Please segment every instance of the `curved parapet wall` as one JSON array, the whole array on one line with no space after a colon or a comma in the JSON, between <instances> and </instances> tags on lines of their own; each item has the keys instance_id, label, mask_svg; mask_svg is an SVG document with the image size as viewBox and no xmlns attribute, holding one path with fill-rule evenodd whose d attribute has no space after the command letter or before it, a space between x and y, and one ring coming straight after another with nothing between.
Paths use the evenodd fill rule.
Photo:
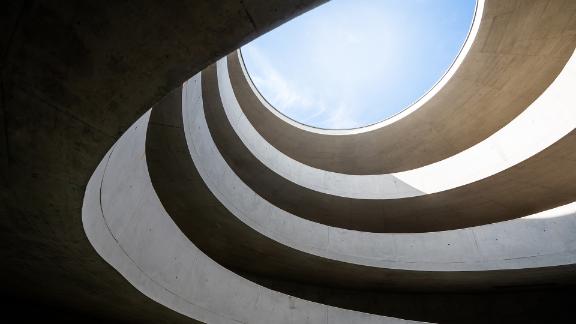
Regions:
<instances>
[{"instance_id":1,"label":"curved parapet wall","mask_svg":"<svg viewBox=\"0 0 576 324\"><path fill-rule=\"evenodd\" d=\"M17 318L19 322L100 323L191 323L190 319L158 304L142 295L97 254L86 237L81 220L81 211L86 184L101 159L126 129L156 102L208 65L276 26L323 2L316 0L193 0L156 1L140 0L114 1L3 1L0 44L2 51L0 98L0 229L3 278L7 279L2 287L4 318Z\"/></svg>"},{"instance_id":2,"label":"curved parapet wall","mask_svg":"<svg viewBox=\"0 0 576 324\"><path fill-rule=\"evenodd\" d=\"M240 205L255 204L256 195L246 200L241 191L247 190L218 154L203 116L204 109L199 74L153 108L151 122L148 113L124 135L99 166L88 186L83 213L86 232L99 253L135 286L151 298L185 315L211 323L233 321L282 323L305 317L312 323L327 320L331 323L371 321L386 322L395 320L305 302L258 286L219 266L211 258L243 274L250 270L254 273L269 271L285 278L298 277L325 284L344 282L343 287L362 289L379 287L399 291L424 291L456 307L479 302L461 295L451 296L441 291L491 291L493 287L544 284L565 284L573 282L574 244L570 238L576 225L571 214L558 219L523 220L464 230L425 234L373 234L318 227L323 225L308 222L298 226L298 218L283 216L268 223L268 228L286 232L290 240L277 241L274 232L259 233L263 229L249 226L265 222L270 213L257 215L251 220L235 213ZM405 247L388 255L389 262L383 259L391 247ZM227 255L246 259L241 263L233 264ZM470 254L472 237L480 249ZM250 210L268 210L257 203ZM318 256L313 249L318 247L327 249ZM555 238L557 243L549 246L541 244ZM530 246L522 245L528 236L533 240ZM327 232L326 245L322 244L322 234ZM412 316L407 312L399 312L406 319ZM508 241L505 245L497 244L498 239ZM514 229L520 233L515 237L510 235ZM415 294L411 302L421 299Z\"/></svg>"},{"instance_id":3,"label":"curved parapet wall","mask_svg":"<svg viewBox=\"0 0 576 324\"><path fill-rule=\"evenodd\" d=\"M263 288L223 268L199 250L182 234L166 212L157 197L147 172L145 153L146 132L149 116L148 112L128 130L104 158L89 181L86 192L83 209L83 223L89 239L99 254L145 295L173 310L197 320L208 323L410 323L412 322L403 320L345 310L309 302Z\"/></svg>"},{"instance_id":4,"label":"curved parapet wall","mask_svg":"<svg viewBox=\"0 0 576 324\"><path fill-rule=\"evenodd\" d=\"M328 259L333 259L348 263L390 269L429 271L476 271L529 268L564 264L551 260L557 258L571 264L574 259L574 243L572 239L575 204L563 207L565 216L561 220L544 218L539 220L522 219L461 230L416 234L392 234L360 232L327 226L300 218L298 214L290 214L264 199L247 184L243 182L220 154L211 136L204 114L207 108L197 105L199 101L206 102L200 93L200 76L183 85L183 130L193 162L181 157L177 167L181 174L190 174L189 168L195 168L211 191L232 215L226 217L235 217L264 235L293 248ZM189 180L189 176L171 184L182 189ZM503 249L498 241L505 236L508 243ZM558 241L559 245L547 245L553 237ZM529 248L521 243L529 239L533 244ZM160 197L170 196L159 190ZM188 227L184 223L182 227L185 232ZM177 211L171 215L177 217ZM186 202L179 201L180 206Z\"/></svg>"},{"instance_id":5,"label":"curved parapet wall","mask_svg":"<svg viewBox=\"0 0 576 324\"><path fill-rule=\"evenodd\" d=\"M572 132L576 125L576 115L573 108L572 88L576 81L576 59L571 59L554 82L526 111L508 125L481 143L455 156L426 167L394 174L361 176L339 174L313 168L294 161L260 138L243 115L230 86L225 61L219 61L218 80L214 68L208 68L204 74L203 90L205 97L205 109L211 131L220 151L239 177L260 195L278 207L307 219L338 227L375 232L422 232L452 229L485 224L519 217L571 202L576 194L572 161L563 157L574 146ZM521 198L528 194L536 199L527 202ZM564 184L562 192L557 189L559 183Z\"/></svg>"},{"instance_id":6,"label":"curved parapet wall","mask_svg":"<svg viewBox=\"0 0 576 324\"><path fill-rule=\"evenodd\" d=\"M82 213L85 232L96 251L140 292L157 302L197 321L212 323L402 323L407 321L444 322L513 321L519 318L545 319L567 306L563 294L576 286L576 188L574 147L576 119L573 107L576 63L573 57L576 6L564 1L482 2L482 20L475 23L479 33L469 42L469 51L448 80L417 108L393 121L357 131L311 131L285 120L267 108L248 81L236 52L194 76L159 102L120 138L92 175L86 189ZM329 152L332 146L345 151L348 139L388 149L390 138L366 139L379 132L398 131L420 125L422 134L432 134L416 148L411 144L390 152L390 160L376 151L371 161L382 160L380 165L347 161L345 173L340 153ZM305 139L306 133L333 143L319 148L317 162L306 161L278 144L294 137L296 143ZM469 128L471 137L439 149L439 141L459 136ZM431 127L449 116L442 136ZM553 17L555 23L539 32L535 25ZM483 125L479 131L470 123L461 121L464 116ZM517 84L528 73L534 78ZM423 151L433 152L423 160ZM361 147L348 155L362 153ZM311 140L309 148L319 144Z\"/></svg>"},{"instance_id":7,"label":"curved parapet wall","mask_svg":"<svg viewBox=\"0 0 576 324\"><path fill-rule=\"evenodd\" d=\"M354 130L329 131L310 128L287 120L278 114L256 91L240 61L235 56L230 59L230 76L235 94L246 116L262 136L281 152L300 162L320 169L347 174L377 174L403 171L418 168L447 158L479 143L506 125L516 117L546 89L559 73L573 52L576 43L574 15L576 9L573 3L562 1L507 1L490 0L480 1L471 36L466 45L470 49L461 53L461 63L455 65L440 84L421 100L401 114L379 124Z\"/></svg>"},{"instance_id":8,"label":"curved parapet wall","mask_svg":"<svg viewBox=\"0 0 576 324\"><path fill-rule=\"evenodd\" d=\"M252 155L269 169L300 186L326 194L359 199L398 199L442 192L464 186L492 176L524 161L542 151L568 134L574 129L576 122L575 112L572 108L572 88L576 80L576 55L573 54L553 83L545 90L543 94L507 125L478 144L468 149L441 161L418 168L397 173L359 176L332 172L307 166L283 154L265 140L248 120L242 110L234 94L228 73L228 61L235 55L231 54L227 60L219 60L218 65L218 89L214 89L216 82L212 74L205 75L207 96L214 94L215 98L210 98L207 115L215 133L226 131L216 128L221 124L230 124L235 136L243 140L238 145L247 147ZM233 148L225 147L221 150L224 154ZM213 134L220 137L224 135Z\"/></svg>"}]
</instances>

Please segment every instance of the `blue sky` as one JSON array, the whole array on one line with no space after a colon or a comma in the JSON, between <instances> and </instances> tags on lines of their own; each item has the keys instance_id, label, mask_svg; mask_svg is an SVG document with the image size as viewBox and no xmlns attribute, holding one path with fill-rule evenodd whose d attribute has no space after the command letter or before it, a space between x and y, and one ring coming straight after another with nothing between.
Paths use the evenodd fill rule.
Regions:
<instances>
[{"instance_id":1,"label":"blue sky","mask_svg":"<svg viewBox=\"0 0 576 324\"><path fill-rule=\"evenodd\" d=\"M248 71L257 88L268 101L285 115L307 125L331 129L360 127L386 119L405 109L429 90L441 77L453 62L466 38L474 14L475 0L333 0L287 23L244 46L242 51Z\"/></svg>"}]
</instances>

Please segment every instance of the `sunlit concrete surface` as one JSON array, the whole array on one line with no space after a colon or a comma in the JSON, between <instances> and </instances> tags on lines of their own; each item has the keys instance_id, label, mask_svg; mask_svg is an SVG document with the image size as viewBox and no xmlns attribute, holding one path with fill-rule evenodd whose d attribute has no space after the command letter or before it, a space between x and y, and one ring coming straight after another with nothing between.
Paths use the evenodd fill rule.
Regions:
<instances>
[{"instance_id":1,"label":"sunlit concrete surface","mask_svg":"<svg viewBox=\"0 0 576 324\"><path fill-rule=\"evenodd\" d=\"M515 198L515 192L529 193L540 204L547 203L545 209L571 202L574 192L562 195L555 188L556 184L568 181L574 176L572 163L548 163L563 159L573 140L569 134L574 130L576 119L572 105L572 88L575 83L573 60L569 60L563 70L545 92L512 122L476 146L447 159L422 168L389 175L345 175L317 169L298 162L284 155L266 142L244 117L232 90L226 71L226 60L218 62L218 90L214 89L213 81L207 81L208 109L213 136L236 173L261 196L289 212L295 213L304 218L330 225L353 229L378 232L429 231L479 225L524 216L526 212L543 211ZM531 174L531 181L515 181L519 174ZM426 194L433 194L435 201L424 204ZM272 192L266 189L272 184L279 186ZM444 221L444 216L453 218L458 215L458 220ZM377 199L418 198L390 201ZM553 177L553 173L562 174L562 178ZM211 69L207 75L213 79ZM218 112L225 109L226 114ZM549 147L559 148L551 151ZM263 171L255 173L256 168ZM442 209L441 205L451 207Z\"/></svg>"},{"instance_id":2,"label":"sunlit concrete surface","mask_svg":"<svg viewBox=\"0 0 576 324\"><path fill-rule=\"evenodd\" d=\"M378 174L410 170L443 160L481 142L515 118L546 89L556 77L572 54L576 40L573 17L576 5L565 1L527 1L517 2L479 1L479 13L475 18L471 36L457 62L430 94L402 113L386 121L367 127L351 130L319 130L289 121L274 110L257 92L240 63L235 60L231 62L231 77L235 93L247 117L266 140L283 153L303 163L321 169L348 174Z\"/></svg>"},{"instance_id":3,"label":"sunlit concrete surface","mask_svg":"<svg viewBox=\"0 0 576 324\"><path fill-rule=\"evenodd\" d=\"M257 220L245 220L256 232L267 226L281 232L288 229L287 236L275 245L289 247L290 258L284 258L282 248L268 248L268 261L243 256L254 261L254 266L270 266L268 262L289 268L290 261L300 258L310 264L333 260L330 266L317 273L326 278L339 278L353 285L364 285L381 276L393 277L395 288L428 289L428 294L448 288L461 290L472 287L477 290L490 290L492 285L521 285L527 282L548 282L552 277L557 283L570 284L574 261L572 234L575 228L573 207L565 207L566 216L538 220L520 220L464 230L424 234L373 234L332 228L322 229L322 225L304 221L303 227L295 223L300 219L286 215L270 222L271 210L252 205L251 210L242 208L258 202L258 196L245 197L242 191L250 191L238 179L219 155L204 119L200 74L154 107L153 112L168 108L146 127L148 115L138 122L112 150L112 158L105 159L101 166L109 175L100 181L98 170L93 177L94 193L102 199L92 198L93 205L85 204L85 226L90 239L104 258L122 272L124 276L148 296L188 316L210 322L219 322L221 316L246 319L250 322L269 321L279 315L258 308L260 301L264 304L266 294L260 294L254 307L235 300L237 296L251 296L242 287L253 285L230 272L206 257L205 278L217 276L218 280L207 287L194 280L201 270L191 270L203 262L202 253L191 242L202 241L200 247L218 261L222 257L206 244L222 245L213 237L219 230L231 237L244 237L242 247L230 240L219 253L237 254L251 244L265 244L268 237L276 239L274 231L263 232L259 243L242 232L232 231L225 218L246 216L236 214L222 215L219 209L205 208L219 203L207 200L205 192L211 191L232 213L244 210L250 212L267 211ZM186 187L186 182L199 183L187 172L181 172L179 178L168 181L173 195L179 195L178 191L190 189L187 201L162 200L155 196L166 197L161 186L152 187L155 180L147 177L148 157L174 167L177 173L184 170L175 153L185 157L190 154L195 163L186 167L198 170L209 187ZM293 300L293 307L281 318L298 318L303 315L312 321L326 319ZM171 214L165 211L181 208L186 204L205 216ZM161 142L177 134L184 139L191 150L183 149L182 143ZM355 312L348 314L340 310L331 322L354 316L366 317ZM202 216L218 224L216 233L210 227L202 228ZM180 252L168 252L171 244L186 247ZM190 236L190 226L205 234ZM471 302L460 296L456 296L461 306ZM200 297L195 294L197 287L206 287ZM305 275L309 266L299 262L300 267ZM144 142L152 146L144 155ZM165 146L174 146L175 151L165 151ZM352 280L351 273L364 274ZM103 216L107 224L97 224ZM196 251L188 260L184 255ZM129 265L136 269L122 270ZM228 305L223 309L213 305ZM231 198L236 205L228 204ZM322 233L329 233L322 240ZM151 132L151 126L159 129Z\"/></svg>"},{"instance_id":4,"label":"sunlit concrete surface","mask_svg":"<svg viewBox=\"0 0 576 324\"><path fill-rule=\"evenodd\" d=\"M458 323L574 323L572 295L576 286L576 206L574 106L573 55L576 42L576 2L568 0L480 1L470 38L454 67L428 97L396 118L363 129L334 131L308 129L278 116L258 95L244 71L236 50L248 41L322 2L318 1L229 1L119 2L8 2L1 14L0 42L3 46L0 103L1 222L5 316L22 322L95 323L398 323L417 322Z\"/></svg>"},{"instance_id":5,"label":"sunlit concrete surface","mask_svg":"<svg viewBox=\"0 0 576 324\"><path fill-rule=\"evenodd\" d=\"M83 229L81 212L86 185L96 167L121 134L158 100L208 65L283 22L321 3L313 0L281 1L238 0L212 1L69 1L10 1L4 1L0 16L1 81L0 95L0 227L3 285L2 298L5 321L76 323L187 323L194 321L153 301L138 291L95 252Z\"/></svg>"},{"instance_id":6,"label":"sunlit concrete surface","mask_svg":"<svg viewBox=\"0 0 576 324\"><path fill-rule=\"evenodd\" d=\"M256 91L238 93L242 86L250 85L237 52L202 71L153 107L149 120L139 126L146 128L146 138L137 144L127 144L133 157L119 163L122 171L135 162L150 175L133 175L134 179L146 178L150 198L134 198L129 191L124 196L143 205L133 207L137 212L124 212L124 203L110 198L110 215L119 215L106 223L111 234L126 237L117 243L146 276L176 298L149 289L135 274L124 271L123 275L151 298L196 319L211 322L220 316L251 322L290 321L286 316L304 316L320 322L330 316L327 306L312 303L311 313L294 306L285 313L279 305L269 312L259 308L260 296L255 304L242 304L236 297L252 298L250 287L294 295L320 303L384 315L382 320L455 321L471 319L459 311L447 315L444 309L410 312L406 306L417 301L427 308L434 299L453 309L492 309L512 296L501 292L499 287L511 287L515 303L526 304L529 299L551 298L555 288L574 286L576 214L570 150L576 117L572 110L574 66L570 58L575 46L569 45L561 55L542 54L562 61L561 68L545 69L549 61L543 60L538 66L512 65L519 74L542 67L535 90L539 95L516 105L514 116L501 114L488 121L497 125L505 115L506 123L466 149L454 150L443 160L398 172L367 175L355 171L338 173L329 167L306 163L277 147L278 139L291 139L280 127L272 139L266 136L272 120L249 117L258 107L244 105L254 99L267 109ZM181 274L171 276L157 269L170 269L170 252L164 261L155 259L156 254L184 244L164 239L155 244L154 226L139 217L132 232L123 229L132 222L123 214L154 217L155 222L170 224L171 230L157 237L181 238L195 254L188 262L215 264L202 276L219 278L199 296L192 287L203 284ZM473 69L478 62L470 59L475 43L482 40L482 21L476 21L477 36L470 39L468 52L432 96L404 116L367 130L315 132L326 137L358 136L396 125L445 95L460 70ZM374 297L372 290L380 291L378 307L350 301L350 290L364 301ZM517 16L512 24L530 26L523 5L510 9ZM497 83L502 74L495 73L482 84L467 85L480 93L488 81ZM132 183L121 176L111 176L109 182L123 188ZM477 102L476 110L495 100L491 93ZM337 318L353 317L364 318L361 313L343 311ZM115 267L122 265L101 249L102 256ZM516 87L519 94L525 85L511 84L502 88ZM93 236L95 246L109 240ZM195 269L180 259L181 269ZM472 296L476 292L486 297L480 302ZM491 2L479 12L491 13ZM567 38L565 26L555 31ZM142 233L140 246L132 234ZM208 315L194 310L200 304ZM484 22L496 19L486 13ZM176 277L189 279L178 285ZM520 295L518 288L531 290ZM171 301L184 297L185 303ZM499 32L511 36L507 28ZM410 161L411 151L403 157ZM173 252L181 257L186 252ZM151 202L159 207L145 206Z\"/></svg>"},{"instance_id":7,"label":"sunlit concrete surface","mask_svg":"<svg viewBox=\"0 0 576 324\"><path fill-rule=\"evenodd\" d=\"M256 131L243 113L234 95L228 74L227 63L224 58L218 62L218 84L223 107L231 125L238 136L256 158L273 171L298 185L320 192L343 197L366 199L394 199L434 193L456 188L491 176L521 162L538 153L570 133L576 127L576 111L572 109L573 101L572 94L576 79L576 56L574 54L552 84L530 106L507 125L480 143L464 151L438 162L408 171L379 175L351 175L332 172L308 166L285 155L270 144Z\"/></svg>"},{"instance_id":8,"label":"sunlit concrete surface","mask_svg":"<svg viewBox=\"0 0 576 324\"><path fill-rule=\"evenodd\" d=\"M88 184L83 211L83 221L88 238L101 256L143 293L154 300L170 308L199 321L210 323L405 323L409 321L354 312L309 302L263 288L225 269L198 250L180 231L163 208L157 197L147 173L146 159L144 154L149 113L147 113L124 134L101 163Z\"/></svg>"},{"instance_id":9,"label":"sunlit concrete surface","mask_svg":"<svg viewBox=\"0 0 576 324\"><path fill-rule=\"evenodd\" d=\"M204 118L200 85L200 77L195 77L183 86L183 107L185 131L190 153L198 171L212 192L234 216L264 235L290 247L322 257L350 263L383 268L426 271L468 271L530 268L573 264L576 260L576 241L572 235L576 230L576 208L573 204L559 208L564 214L562 219L531 220L523 219L460 230L417 234L382 234L347 230L328 226L306 220L286 212L263 199L240 180L222 157L212 139ZM544 214L554 214L554 209L528 218Z\"/></svg>"}]
</instances>

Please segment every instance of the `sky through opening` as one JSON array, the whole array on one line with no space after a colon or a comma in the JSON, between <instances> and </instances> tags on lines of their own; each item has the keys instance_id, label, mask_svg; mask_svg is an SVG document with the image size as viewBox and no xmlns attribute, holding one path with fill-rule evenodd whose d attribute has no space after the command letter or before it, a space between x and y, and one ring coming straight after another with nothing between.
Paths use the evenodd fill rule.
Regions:
<instances>
[{"instance_id":1,"label":"sky through opening","mask_svg":"<svg viewBox=\"0 0 576 324\"><path fill-rule=\"evenodd\" d=\"M253 82L265 99L283 114L301 123L319 128L336 129L361 127L384 120L407 108L433 87L454 61L467 37L472 22L476 0L407 0L403 1L385 0L333 0L283 25L253 41L242 48L245 65Z\"/></svg>"}]
</instances>

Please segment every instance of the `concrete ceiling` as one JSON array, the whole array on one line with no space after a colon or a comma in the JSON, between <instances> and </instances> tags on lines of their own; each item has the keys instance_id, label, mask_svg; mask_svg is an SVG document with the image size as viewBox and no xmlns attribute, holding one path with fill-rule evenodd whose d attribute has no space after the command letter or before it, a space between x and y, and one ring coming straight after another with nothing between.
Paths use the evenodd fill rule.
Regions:
<instances>
[{"instance_id":1,"label":"concrete ceiling","mask_svg":"<svg viewBox=\"0 0 576 324\"><path fill-rule=\"evenodd\" d=\"M0 42L2 50L0 112L0 223L5 297L9 315L18 315L22 321L175 323L194 322L299 322L322 318L324 322L405 322L394 318L448 323L517 322L571 322L569 297L574 288L576 214L554 220L526 220L517 218L574 201L574 132L501 172L451 190L402 199L353 199L314 191L276 173L253 155L226 115L221 98L231 94L240 102L238 109L279 153L279 159L293 159L319 170L357 175L409 170L450 157L478 143L510 123L547 90L564 69L576 46L576 4L571 0L486 1L478 34L461 66L444 88L412 115L369 132L337 136L307 132L278 118L257 96L243 72L234 50L257 36L319 4L322 0L264 1L173 1L161 3L146 0L85 2L9 1L0 15ZM232 94L222 93L215 63L222 58L229 63Z\"/></svg>"},{"instance_id":2,"label":"concrete ceiling","mask_svg":"<svg viewBox=\"0 0 576 324\"><path fill-rule=\"evenodd\" d=\"M1 72L0 147L0 165L2 272L5 280L3 297L12 301L13 309L27 308L58 309L58 312L47 312L44 320L66 321L66 311L72 320L86 321L91 317L113 321L163 323L192 322L192 320L153 302L139 292L99 257L86 239L81 220L82 199L87 181L104 154L131 123L163 96L209 64L270 29L322 2L315 0L276 1L226 1L57 1L9 1L4 3L0 15ZM40 316L32 312L18 312L20 318Z\"/></svg>"}]
</instances>

